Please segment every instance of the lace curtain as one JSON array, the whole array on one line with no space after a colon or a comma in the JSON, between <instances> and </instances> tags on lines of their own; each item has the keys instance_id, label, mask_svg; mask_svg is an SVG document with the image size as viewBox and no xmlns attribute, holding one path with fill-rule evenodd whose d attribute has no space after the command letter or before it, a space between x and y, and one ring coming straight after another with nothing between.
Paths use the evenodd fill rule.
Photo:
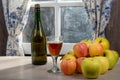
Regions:
<instances>
[{"instance_id":1,"label":"lace curtain","mask_svg":"<svg viewBox=\"0 0 120 80\"><path fill-rule=\"evenodd\" d=\"M112 0L83 0L83 1L85 5L86 10L88 14L90 24L92 27L94 34L93 38L95 39L96 38L100 36L104 36L105 38L104 31L106 27L109 22L110 17L110 13L112 5Z\"/></svg>"},{"instance_id":2,"label":"lace curtain","mask_svg":"<svg viewBox=\"0 0 120 80\"><path fill-rule=\"evenodd\" d=\"M21 44L21 40L20 35L26 24L28 18L29 10L28 8L27 10L27 4L29 4L29 0L2 0L4 9L4 12L6 23L7 28L9 36L8 37L7 48L6 55L9 56L17 56L15 55L19 56L24 55L24 54ZM83 0L84 4L85 2L85 7L88 14L90 25L92 26L94 34L94 38L101 36L104 36L104 32L105 28L109 21L111 8L112 4L112 0Z\"/></svg>"},{"instance_id":3,"label":"lace curtain","mask_svg":"<svg viewBox=\"0 0 120 80\"><path fill-rule=\"evenodd\" d=\"M20 56L24 55L21 44L21 40L20 35L26 23L28 15L28 11L26 11L27 5L29 1L30 0L2 0L3 5L4 9L4 14L7 28L8 34L9 34L7 44L7 48L6 55L9 56Z\"/></svg>"}]
</instances>

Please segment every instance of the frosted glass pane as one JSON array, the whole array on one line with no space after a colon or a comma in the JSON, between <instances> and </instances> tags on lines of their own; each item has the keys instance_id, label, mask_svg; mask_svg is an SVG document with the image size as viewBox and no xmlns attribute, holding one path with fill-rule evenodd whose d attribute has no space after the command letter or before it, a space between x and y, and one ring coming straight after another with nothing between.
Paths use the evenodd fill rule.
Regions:
<instances>
[{"instance_id":1,"label":"frosted glass pane","mask_svg":"<svg viewBox=\"0 0 120 80\"><path fill-rule=\"evenodd\" d=\"M92 39L92 30L90 26L89 28L88 21L88 17L84 8L85 7L62 7L61 10L61 33L64 37L64 42L68 42L69 44L69 42L74 43L81 41L83 39Z\"/></svg>"},{"instance_id":2,"label":"frosted glass pane","mask_svg":"<svg viewBox=\"0 0 120 80\"><path fill-rule=\"evenodd\" d=\"M34 1L55 1L53 0L31 0Z\"/></svg>"},{"instance_id":3,"label":"frosted glass pane","mask_svg":"<svg viewBox=\"0 0 120 80\"><path fill-rule=\"evenodd\" d=\"M44 9L42 6L41 11L41 16L43 25L46 35L47 36L53 34L54 36L55 32L54 19L55 19L54 16L55 15L54 12L54 8L53 7L49 7L48 9L48 7L44 7ZM23 31L23 42L30 42L31 33L34 26L34 8L31 8L30 11L29 15L28 22L24 30Z\"/></svg>"},{"instance_id":4,"label":"frosted glass pane","mask_svg":"<svg viewBox=\"0 0 120 80\"><path fill-rule=\"evenodd\" d=\"M63 1L82 1L80 0L60 0Z\"/></svg>"}]
</instances>

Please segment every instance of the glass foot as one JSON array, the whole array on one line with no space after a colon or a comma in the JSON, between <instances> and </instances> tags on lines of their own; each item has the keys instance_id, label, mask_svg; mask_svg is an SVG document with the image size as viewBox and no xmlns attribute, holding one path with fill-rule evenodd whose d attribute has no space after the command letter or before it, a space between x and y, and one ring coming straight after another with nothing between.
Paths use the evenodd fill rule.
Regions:
<instances>
[{"instance_id":1,"label":"glass foot","mask_svg":"<svg viewBox=\"0 0 120 80\"><path fill-rule=\"evenodd\" d=\"M59 68L58 67L54 67L51 69L47 71L50 73L60 73L61 72Z\"/></svg>"}]
</instances>

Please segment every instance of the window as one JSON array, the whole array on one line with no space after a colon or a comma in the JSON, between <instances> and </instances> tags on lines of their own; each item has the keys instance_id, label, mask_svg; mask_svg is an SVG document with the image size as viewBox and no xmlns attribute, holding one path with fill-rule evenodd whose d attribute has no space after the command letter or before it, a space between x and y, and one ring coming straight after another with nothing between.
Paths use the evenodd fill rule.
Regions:
<instances>
[{"instance_id":1,"label":"window","mask_svg":"<svg viewBox=\"0 0 120 80\"><path fill-rule=\"evenodd\" d=\"M51 34L56 35L63 35L64 37L64 44L62 49L61 54L65 54L68 50L72 49L74 44L77 42L81 41L83 39L91 39L92 37L92 30L90 26L89 28L88 21L88 17L85 9L83 5L84 5L82 1L83 0L31 0L29 5L30 7L30 11L27 25L26 26L22 33L22 40L23 48L25 52L25 54L31 54L30 45L30 38L33 27L33 21L34 17L33 8L34 4L39 3L41 6L41 15L44 28L46 35L47 36Z\"/></svg>"}]
</instances>

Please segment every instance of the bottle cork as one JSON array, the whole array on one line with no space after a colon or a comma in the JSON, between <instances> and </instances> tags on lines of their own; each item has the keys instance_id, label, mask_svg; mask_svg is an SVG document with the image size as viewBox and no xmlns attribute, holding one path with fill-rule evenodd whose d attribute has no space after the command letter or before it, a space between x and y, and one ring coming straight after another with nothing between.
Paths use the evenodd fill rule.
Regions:
<instances>
[{"instance_id":1,"label":"bottle cork","mask_svg":"<svg viewBox=\"0 0 120 80\"><path fill-rule=\"evenodd\" d=\"M40 8L40 4L35 4L35 8Z\"/></svg>"}]
</instances>

